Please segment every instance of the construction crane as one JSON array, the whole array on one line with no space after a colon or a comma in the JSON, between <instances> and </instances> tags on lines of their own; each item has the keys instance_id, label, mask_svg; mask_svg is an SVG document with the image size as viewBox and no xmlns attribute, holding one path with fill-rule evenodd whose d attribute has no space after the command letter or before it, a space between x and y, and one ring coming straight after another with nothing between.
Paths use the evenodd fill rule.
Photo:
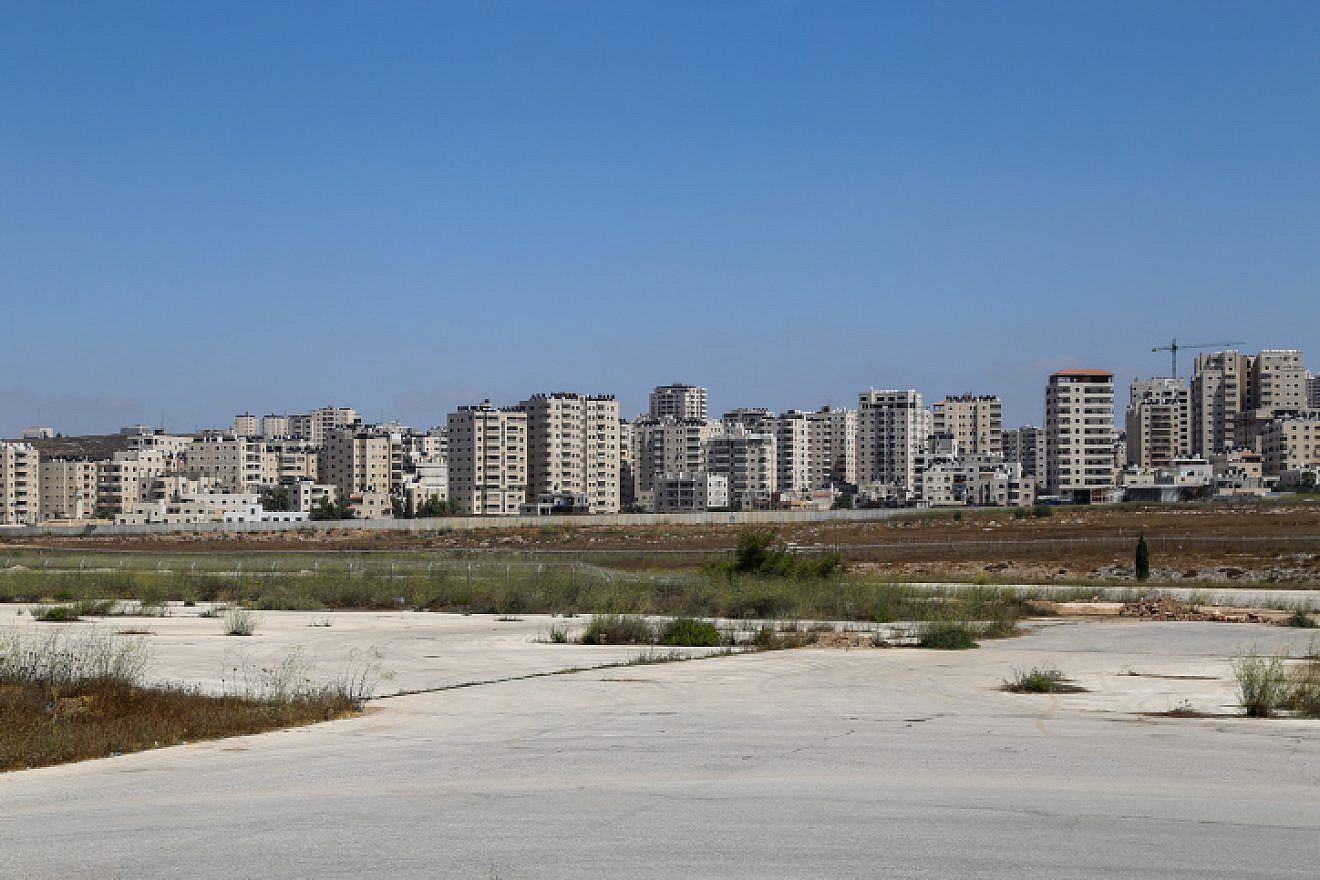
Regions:
<instances>
[{"instance_id":1,"label":"construction crane","mask_svg":"<svg viewBox=\"0 0 1320 880\"><path fill-rule=\"evenodd\" d=\"M1160 346L1152 348L1152 352L1167 351L1171 352L1171 378L1177 378L1177 354L1180 349L1193 349L1216 348L1246 344L1240 341L1214 342L1191 344L1179 344L1175 338L1166 346Z\"/></svg>"}]
</instances>

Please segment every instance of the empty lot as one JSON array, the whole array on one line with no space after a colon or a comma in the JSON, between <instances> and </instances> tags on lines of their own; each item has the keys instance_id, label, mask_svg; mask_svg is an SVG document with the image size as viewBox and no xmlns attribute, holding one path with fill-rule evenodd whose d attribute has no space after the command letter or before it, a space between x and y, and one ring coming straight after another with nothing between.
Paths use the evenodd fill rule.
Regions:
<instances>
[{"instance_id":1,"label":"empty lot","mask_svg":"<svg viewBox=\"0 0 1320 880\"><path fill-rule=\"evenodd\" d=\"M283 732L180 747L0 776L0 818L6 830L4 875L22 877L324 876L485 877L823 876L990 877L1311 877L1320 822L1320 722L1151 717L1185 702L1210 713L1234 711L1228 658L1247 649L1306 653L1309 633L1267 626L1123 621L1034 622L1030 634L963 652L811 649L579 672L379 699L363 717ZM371 645L397 674L383 691L496 679L628 655L628 651L536 643L548 618L501 622L481 616L340 614L326 627L307 626L323 614L272 613L251 641L216 635L213 619L158 623L156 676L203 680L239 641L247 652L279 654L295 643L332 666L353 648ZM1072 695L1011 695L997 689L1014 667L1054 663L1090 690Z\"/></svg>"}]
</instances>

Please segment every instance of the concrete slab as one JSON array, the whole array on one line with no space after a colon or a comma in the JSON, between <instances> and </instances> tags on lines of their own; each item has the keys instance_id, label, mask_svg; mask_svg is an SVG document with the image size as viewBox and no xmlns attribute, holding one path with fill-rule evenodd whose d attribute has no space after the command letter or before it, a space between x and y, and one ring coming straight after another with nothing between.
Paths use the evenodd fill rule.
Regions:
<instances>
[{"instance_id":1,"label":"concrete slab","mask_svg":"<svg viewBox=\"0 0 1320 880\"><path fill-rule=\"evenodd\" d=\"M500 877L804 877L1313 878L1320 821L1320 722L1150 718L1133 713L1185 697L1221 707L1230 700L1227 659L1243 649L1303 651L1310 634L1274 627L1228 624L1066 620L1040 623L1027 635L962 653L895 649L794 651L585 672L380 700L365 717L306 728L0 776L0 827L5 828L3 874L18 877ZM564 647L528 644L536 622L439 621L433 630L404 627L405 620L363 619L307 637L381 638L400 655L435 636L470 675L504 664L478 660L484 649L535 657ZM1093 692L1050 697L1005 694L996 688L1013 667L1053 662ZM406 675L429 680L419 656Z\"/></svg>"}]
</instances>

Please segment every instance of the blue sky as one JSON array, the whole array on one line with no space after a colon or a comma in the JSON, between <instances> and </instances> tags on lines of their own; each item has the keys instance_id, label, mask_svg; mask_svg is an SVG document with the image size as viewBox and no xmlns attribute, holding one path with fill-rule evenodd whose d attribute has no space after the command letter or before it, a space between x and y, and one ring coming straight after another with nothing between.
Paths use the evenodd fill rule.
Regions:
<instances>
[{"instance_id":1,"label":"blue sky","mask_svg":"<svg viewBox=\"0 0 1320 880\"><path fill-rule=\"evenodd\" d=\"M1120 381L1168 372L1167 356L1148 350L1175 335L1185 341L1243 340L1243 350L1300 346L1320 369L1320 5L1312 3L603 3L0 3L0 300L3 304L0 435L38 421L73 434L162 419L175 430L227 423L234 412L302 411L331 402L430 426L461 402L513 402L536 391L614 392L634 415L653 384L682 381L710 386L713 407L852 405L867 386L1002 394L1008 423L1039 421L1045 376L1064 365L1110 368Z\"/></svg>"}]
</instances>

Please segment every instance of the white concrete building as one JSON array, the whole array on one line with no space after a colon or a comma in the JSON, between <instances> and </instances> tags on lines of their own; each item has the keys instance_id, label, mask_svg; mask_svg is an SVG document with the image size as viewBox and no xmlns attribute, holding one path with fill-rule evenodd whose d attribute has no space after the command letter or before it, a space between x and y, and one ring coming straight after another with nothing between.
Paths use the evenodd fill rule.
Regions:
<instances>
[{"instance_id":1,"label":"white concrete building","mask_svg":"<svg viewBox=\"0 0 1320 880\"><path fill-rule=\"evenodd\" d=\"M515 515L526 500L528 478L527 413L511 409L496 409L487 400L479 405L462 407L448 416L449 460L449 496L459 513L474 515Z\"/></svg>"},{"instance_id":2,"label":"white concrete building","mask_svg":"<svg viewBox=\"0 0 1320 880\"><path fill-rule=\"evenodd\" d=\"M30 426L22 429L20 435L21 440L30 440L53 439L56 433L53 428L46 426Z\"/></svg>"},{"instance_id":3,"label":"white concrete building","mask_svg":"<svg viewBox=\"0 0 1320 880\"><path fill-rule=\"evenodd\" d=\"M380 493L388 496L402 483L403 473L402 439L398 433L382 433L370 429L338 428L330 431L325 438L320 458L318 477L320 483L336 485L341 499L348 499L368 493Z\"/></svg>"},{"instance_id":4,"label":"white concrete building","mask_svg":"<svg viewBox=\"0 0 1320 880\"><path fill-rule=\"evenodd\" d=\"M0 443L0 525L29 525L37 523L40 518L40 479L39 454L35 446L27 443Z\"/></svg>"},{"instance_id":5,"label":"white concrete building","mask_svg":"<svg viewBox=\"0 0 1320 880\"><path fill-rule=\"evenodd\" d=\"M876 487L892 487L892 496L900 501L915 498L916 484L916 458L923 452L930 425L930 414L924 407L920 392L913 390L893 390L877 391L873 389L859 394L856 465L858 483L868 485L874 493Z\"/></svg>"},{"instance_id":6,"label":"white concrete building","mask_svg":"<svg viewBox=\"0 0 1320 880\"><path fill-rule=\"evenodd\" d=\"M1224 454L1231 449L1244 445L1246 438L1247 380L1251 360L1237 351L1205 352L1196 358L1191 391L1192 425L1192 446L1194 454L1207 458Z\"/></svg>"},{"instance_id":7,"label":"white concrete building","mask_svg":"<svg viewBox=\"0 0 1320 880\"><path fill-rule=\"evenodd\" d=\"M1183 380L1169 378L1135 379L1130 387L1130 402L1125 415L1126 435L1126 460L1122 463L1143 468L1169 467L1175 459L1186 459L1192 455L1192 419L1191 394Z\"/></svg>"},{"instance_id":8,"label":"white concrete building","mask_svg":"<svg viewBox=\"0 0 1320 880\"><path fill-rule=\"evenodd\" d=\"M1046 482L1048 491L1067 502L1086 503L1105 501L1115 483L1114 381L1112 373L1098 370L1071 369L1059 371L1050 377L1045 396Z\"/></svg>"},{"instance_id":9,"label":"white concrete building","mask_svg":"<svg viewBox=\"0 0 1320 880\"><path fill-rule=\"evenodd\" d=\"M651 392L649 400L649 415L654 418L693 419L704 420L708 419L708 393L705 387L677 383L664 386L658 386Z\"/></svg>"},{"instance_id":10,"label":"white concrete building","mask_svg":"<svg viewBox=\"0 0 1320 880\"><path fill-rule=\"evenodd\" d=\"M233 434L239 437L255 437L260 435L259 425L259 421L258 417L250 413L245 413L234 416L231 429Z\"/></svg>"},{"instance_id":11,"label":"white concrete building","mask_svg":"<svg viewBox=\"0 0 1320 880\"><path fill-rule=\"evenodd\" d=\"M620 460L619 406L613 395L585 395L573 393L536 394L515 408L527 414L528 503L536 503L540 498L564 495L586 495L590 513L617 513L620 508Z\"/></svg>"}]
</instances>

